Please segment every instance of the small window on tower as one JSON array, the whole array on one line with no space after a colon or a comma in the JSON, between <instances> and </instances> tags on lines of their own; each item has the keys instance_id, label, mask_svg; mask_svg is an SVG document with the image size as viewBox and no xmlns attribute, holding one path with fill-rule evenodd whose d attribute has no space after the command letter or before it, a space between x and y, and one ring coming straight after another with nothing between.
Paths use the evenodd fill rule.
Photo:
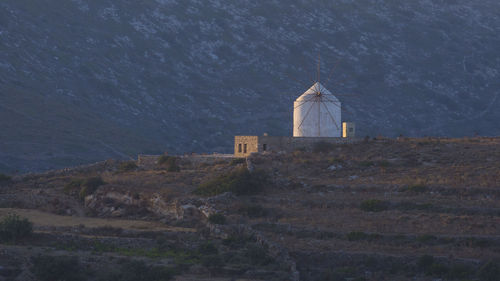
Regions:
<instances>
[{"instance_id":1,"label":"small window on tower","mask_svg":"<svg viewBox=\"0 0 500 281\"><path fill-rule=\"evenodd\" d=\"M243 153L247 153L247 144L244 144L244 149Z\"/></svg>"},{"instance_id":2,"label":"small window on tower","mask_svg":"<svg viewBox=\"0 0 500 281\"><path fill-rule=\"evenodd\" d=\"M349 132L353 132L353 128L351 128L353 127L349 128Z\"/></svg>"},{"instance_id":3,"label":"small window on tower","mask_svg":"<svg viewBox=\"0 0 500 281\"><path fill-rule=\"evenodd\" d=\"M241 153L242 151L242 144L240 144L242 143L238 144L238 152Z\"/></svg>"},{"instance_id":4,"label":"small window on tower","mask_svg":"<svg viewBox=\"0 0 500 281\"><path fill-rule=\"evenodd\" d=\"M263 144L262 148L264 152L265 151L267 150L267 144Z\"/></svg>"}]
</instances>

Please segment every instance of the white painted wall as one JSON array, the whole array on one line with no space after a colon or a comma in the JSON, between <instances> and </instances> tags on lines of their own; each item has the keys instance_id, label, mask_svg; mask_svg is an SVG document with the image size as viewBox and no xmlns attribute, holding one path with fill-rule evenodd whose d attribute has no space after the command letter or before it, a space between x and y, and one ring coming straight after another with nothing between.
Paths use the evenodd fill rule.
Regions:
<instances>
[{"instance_id":1,"label":"white painted wall","mask_svg":"<svg viewBox=\"0 0 500 281\"><path fill-rule=\"evenodd\" d=\"M293 137L342 137L341 109L341 102L330 92L319 83L316 83L294 102L294 117Z\"/></svg>"}]
</instances>

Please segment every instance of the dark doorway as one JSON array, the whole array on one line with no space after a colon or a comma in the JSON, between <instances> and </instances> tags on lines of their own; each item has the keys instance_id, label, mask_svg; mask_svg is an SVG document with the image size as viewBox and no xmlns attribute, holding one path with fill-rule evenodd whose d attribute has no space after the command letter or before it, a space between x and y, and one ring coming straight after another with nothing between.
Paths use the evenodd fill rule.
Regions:
<instances>
[{"instance_id":1,"label":"dark doorway","mask_svg":"<svg viewBox=\"0 0 500 281\"><path fill-rule=\"evenodd\" d=\"M265 151L267 150L267 144L263 144L262 148L264 152Z\"/></svg>"}]
</instances>

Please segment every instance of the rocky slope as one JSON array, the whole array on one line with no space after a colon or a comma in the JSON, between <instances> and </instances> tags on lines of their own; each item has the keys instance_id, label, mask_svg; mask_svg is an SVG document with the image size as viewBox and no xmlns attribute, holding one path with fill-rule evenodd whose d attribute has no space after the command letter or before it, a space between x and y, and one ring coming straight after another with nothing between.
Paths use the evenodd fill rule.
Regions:
<instances>
[{"instance_id":1,"label":"rocky slope","mask_svg":"<svg viewBox=\"0 0 500 281\"><path fill-rule=\"evenodd\" d=\"M140 152L230 151L233 134L259 134L288 135L291 131L292 101L315 80L316 57L321 53L321 81L341 99L345 106L344 119L357 122L360 135L447 135L498 134L500 129L495 123L500 113L494 110L498 104L500 5L498 1L420 0L410 2L369 0L259 2L245 0L178 1L161 0L145 2L124 1L23 1L8 0L0 2L0 172L40 170L100 160L110 157L126 158ZM336 69L328 80L334 64Z\"/></svg>"},{"instance_id":2,"label":"rocky slope","mask_svg":"<svg viewBox=\"0 0 500 281\"><path fill-rule=\"evenodd\" d=\"M441 138L402 138L398 140L378 139L348 145L316 146L315 152L271 153L253 155L246 160L225 158L200 161L199 157L193 156L177 159L178 170L173 172L168 165L134 166L129 162L106 161L99 164L38 174L18 176L0 182L0 221L9 213L15 213L34 222L34 234L15 241L2 240L2 227L0 223L0 280L10 272L6 280L33 280L22 275L40 272L32 261L39 255L65 258L74 257L79 259L81 268L94 276L83 280L171 280L164 278L98 278L101 273L120 268L127 262L141 260L149 266L158 266L176 275L175 280L304 280L419 280L498 280L500 269L500 189L500 138L477 137L457 139ZM58 263L53 263L41 268L43 272L57 273Z\"/></svg>"}]
</instances>

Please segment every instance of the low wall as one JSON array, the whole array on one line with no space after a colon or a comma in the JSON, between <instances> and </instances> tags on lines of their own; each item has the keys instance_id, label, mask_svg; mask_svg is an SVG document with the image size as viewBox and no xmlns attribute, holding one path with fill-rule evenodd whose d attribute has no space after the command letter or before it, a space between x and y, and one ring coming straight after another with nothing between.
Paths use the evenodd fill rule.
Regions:
<instances>
[{"instance_id":1,"label":"low wall","mask_svg":"<svg viewBox=\"0 0 500 281\"><path fill-rule=\"evenodd\" d=\"M321 142L325 143L340 144L349 144L361 142L364 139L358 138L343 138L321 137L281 137L263 136L259 138L258 145L260 149L259 153L265 144L268 151L292 151L300 149L311 151L316 144Z\"/></svg>"},{"instance_id":2,"label":"low wall","mask_svg":"<svg viewBox=\"0 0 500 281\"><path fill-rule=\"evenodd\" d=\"M138 159L137 164L139 167L152 167L156 166L158 160L161 155L138 155Z\"/></svg>"}]
</instances>

